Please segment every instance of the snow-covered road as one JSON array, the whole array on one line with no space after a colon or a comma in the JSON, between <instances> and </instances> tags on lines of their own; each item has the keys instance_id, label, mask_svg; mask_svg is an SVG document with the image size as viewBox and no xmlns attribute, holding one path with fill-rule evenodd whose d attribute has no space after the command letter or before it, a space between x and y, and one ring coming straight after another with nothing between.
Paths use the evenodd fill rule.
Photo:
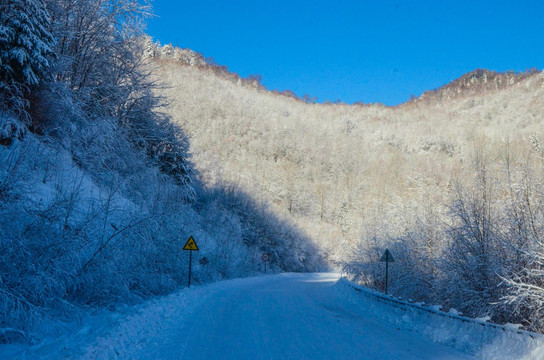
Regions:
<instances>
[{"instance_id":1,"label":"snow-covered road","mask_svg":"<svg viewBox=\"0 0 544 360\"><path fill-rule=\"evenodd\" d=\"M171 358L196 359L424 359L468 359L472 357L434 343L368 315L363 308L358 308L345 300L333 285L339 277L334 274L285 274L272 277L249 279L226 291L210 298L202 304L186 322L184 326L183 337L176 340L180 351L170 352ZM164 357L158 353L146 353L144 357Z\"/></svg>"},{"instance_id":2,"label":"snow-covered road","mask_svg":"<svg viewBox=\"0 0 544 360\"><path fill-rule=\"evenodd\" d=\"M299 274L288 273L224 281L182 289L170 295L156 298L136 306L91 314L63 332L44 339L38 344L28 348L17 346L0 346L0 359L94 359L162 359L166 360L229 359L421 359L475 359L544 360L544 338L537 334L520 334L485 326L466 318L462 321L436 313L396 307L377 300L380 295L344 280L338 281L338 274L327 273Z\"/></svg>"}]
</instances>

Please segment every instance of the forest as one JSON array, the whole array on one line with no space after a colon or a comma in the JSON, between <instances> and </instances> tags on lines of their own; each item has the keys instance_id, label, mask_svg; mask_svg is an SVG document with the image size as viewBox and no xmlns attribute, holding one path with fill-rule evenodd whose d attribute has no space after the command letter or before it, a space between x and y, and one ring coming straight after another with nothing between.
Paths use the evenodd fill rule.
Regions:
<instances>
[{"instance_id":1,"label":"forest","mask_svg":"<svg viewBox=\"0 0 544 360\"><path fill-rule=\"evenodd\" d=\"M270 254L269 270L275 271L316 271L326 267L313 241L288 219L276 216L264 202L256 200L235 184L217 183L211 186L203 182L190 154L188 136L164 111L168 101L160 94L161 84L152 77L155 67L145 55L144 24L152 10L149 3L135 0L2 0L0 8L0 343L38 341L40 337L93 310L134 303L186 286L189 256L181 249L191 235L197 241L200 251L194 254L193 284L258 274L263 271L262 253Z\"/></svg>"},{"instance_id":2,"label":"forest","mask_svg":"<svg viewBox=\"0 0 544 360\"><path fill-rule=\"evenodd\" d=\"M167 111L191 138L191 152L203 180L209 184L229 183L242 187L254 198L268 203L277 215L290 218L318 244L320 252L332 267L361 284L384 291L384 264L379 261L386 247L391 251L396 261L390 267L389 290L393 295L459 312L471 317L488 318L493 322L518 324L529 330L544 331L541 313L544 296L542 277L544 256L544 127L544 74L537 70L501 73L479 69L396 107L360 103L349 105L336 102L315 103L307 98L299 98L287 91L269 91L258 83L259 76L244 79L191 50L158 45L147 38L147 53L159 66L155 76L169 85L161 93L172 99Z\"/></svg>"}]
</instances>

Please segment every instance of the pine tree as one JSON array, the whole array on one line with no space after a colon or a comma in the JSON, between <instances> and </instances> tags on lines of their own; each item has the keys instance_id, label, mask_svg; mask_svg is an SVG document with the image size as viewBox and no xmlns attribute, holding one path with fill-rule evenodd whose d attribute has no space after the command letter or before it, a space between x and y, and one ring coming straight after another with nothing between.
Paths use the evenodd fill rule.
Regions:
<instances>
[{"instance_id":1,"label":"pine tree","mask_svg":"<svg viewBox=\"0 0 544 360\"><path fill-rule=\"evenodd\" d=\"M24 96L28 93L30 88L37 85L48 76L49 63L48 59L53 56L52 46L54 41L53 37L48 30L50 22L48 13L43 0L3 0L0 4L0 100L3 100L3 106L24 110L25 105Z\"/></svg>"}]
</instances>

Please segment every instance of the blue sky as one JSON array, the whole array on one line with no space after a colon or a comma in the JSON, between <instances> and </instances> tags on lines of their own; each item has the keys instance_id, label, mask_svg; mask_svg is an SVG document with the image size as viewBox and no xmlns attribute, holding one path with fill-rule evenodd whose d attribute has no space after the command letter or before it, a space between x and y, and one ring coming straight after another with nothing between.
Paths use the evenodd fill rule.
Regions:
<instances>
[{"instance_id":1,"label":"blue sky","mask_svg":"<svg viewBox=\"0 0 544 360\"><path fill-rule=\"evenodd\" d=\"M347 103L359 101L366 103L379 102L389 105L399 104L424 91L439 87L477 68L501 71L544 67L544 1L467 1L463 0L403 1L295 1L282 1L240 0L218 1L154 0L154 11L157 16L149 21L147 32L156 40L197 51L245 77L251 74L260 74L264 78L262 82L268 89L291 90L300 95L316 96L319 102L341 100Z\"/></svg>"}]
</instances>

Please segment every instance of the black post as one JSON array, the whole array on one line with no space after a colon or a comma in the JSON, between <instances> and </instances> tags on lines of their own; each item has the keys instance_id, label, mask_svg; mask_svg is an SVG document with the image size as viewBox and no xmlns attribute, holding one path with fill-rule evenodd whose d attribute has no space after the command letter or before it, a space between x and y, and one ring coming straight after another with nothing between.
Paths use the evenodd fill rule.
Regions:
<instances>
[{"instance_id":1,"label":"black post","mask_svg":"<svg viewBox=\"0 0 544 360\"><path fill-rule=\"evenodd\" d=\"M389 260L390 259L386 258L386 268L385 285L385 293L387 296L388 288L388 266Z\"/></svg>"},{"instance_id":2,"label":"black post","mask_svg":"<svg viewBox=\"0 0 544 360\"><path fill-rule=\"evenodd\" d=\"M188 283L188 287L190 287L191 283L191 275L192 259L192 250L189 250L190 256L189 266Z\"/></svg>"}]
</instances>

